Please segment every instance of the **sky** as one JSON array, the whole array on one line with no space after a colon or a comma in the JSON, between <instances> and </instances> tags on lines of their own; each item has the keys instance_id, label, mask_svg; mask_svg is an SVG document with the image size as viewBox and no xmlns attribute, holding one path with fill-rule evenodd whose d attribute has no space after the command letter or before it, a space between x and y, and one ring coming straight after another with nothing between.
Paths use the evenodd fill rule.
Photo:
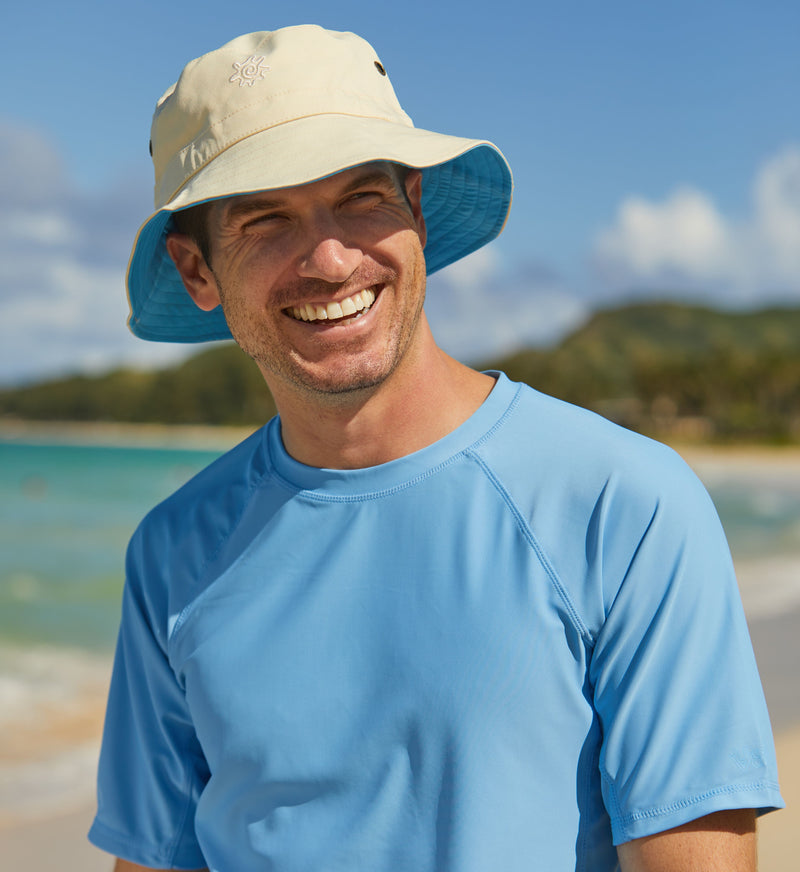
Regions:
<instances>
[{"instance_id":1,"label":"sky","mask_svg":"<svg viewBox=\"0 0 800 872\"><path fill-rule=\"evenodd\" d=\"M155 367L179 359L197 347L145 342L128 335L124 277L135 232L152 212L152 171L148 151L150 121L156 101L190 60L242 33L308 22L356 32L374 44L400 100L418 127L495 142L509 159L516 180L508 227L497 241L430 278L426 309L443 348L466 362L487 361L522 347L552 343L585 321L595 309L638 300L674 299L706 305L741 308L800 304L800 4L795 0L666 0L658 4L627 0L495 1L414 0L392 5L374 0L274 0L270 3L143 0L118 5L112 0L37 1L4 10L0 50L0 386L79 372L99 372L121 365Z\"/></svg>"}]
</instances>

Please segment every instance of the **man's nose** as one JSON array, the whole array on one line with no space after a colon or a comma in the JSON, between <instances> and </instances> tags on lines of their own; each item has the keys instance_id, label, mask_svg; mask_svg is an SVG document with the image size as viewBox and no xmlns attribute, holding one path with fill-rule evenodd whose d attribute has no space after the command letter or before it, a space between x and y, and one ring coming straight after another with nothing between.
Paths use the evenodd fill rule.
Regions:
<instances>
[{"instance_id":1,"label":"man's nose","mask_svg":"<svg viewBox=\"0 0 800 872\"><path fill-rule=\"evenodd\" d=\"M339 234L329 227L326 232L319 233L314 240L310 242L308 250L298 261L298 274L303 277L320 279L333 283L345 282L359 266L363 258L363 253L360 248L343 240Z\"/></svg>"}]
</instances>

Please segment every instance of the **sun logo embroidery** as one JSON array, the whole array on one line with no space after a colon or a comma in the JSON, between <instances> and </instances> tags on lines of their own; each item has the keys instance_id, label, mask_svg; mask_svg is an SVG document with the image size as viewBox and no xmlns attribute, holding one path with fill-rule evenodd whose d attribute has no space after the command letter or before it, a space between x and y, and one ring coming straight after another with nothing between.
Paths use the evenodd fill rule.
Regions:
<instances>
[{"instance_id":1,"label":"sun logo embroidery","mask_svg":"<svg viewBox=\"0 0 800 872\"><path fill-rule=\"evenodd\" d=\"M264 56L258 57L252 55L242 62L234 62L233 66L236 71L228 80L232 83L237 83L240 87L247 85L252 87L256 81L264 78L264 74L270 70L270 66L266 65Z\"/></svg>"}]
</instances>

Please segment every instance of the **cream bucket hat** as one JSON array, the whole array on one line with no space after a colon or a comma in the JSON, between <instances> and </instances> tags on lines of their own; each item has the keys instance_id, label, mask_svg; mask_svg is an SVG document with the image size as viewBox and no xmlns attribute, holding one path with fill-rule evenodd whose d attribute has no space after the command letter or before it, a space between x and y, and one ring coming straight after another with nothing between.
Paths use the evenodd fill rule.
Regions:
<instances>
[{"instance_id":1,"label":"cream bucket hat","mask_svg":"<svg viewBox=\"0 0 800 872\"><path fill-rule=\"evenodd\" d=\"M192 342L231 338L220 308L204 313L190 299L164 246L174 212L215 198L304 184L369 161L386 160L423 170L423 212L427 226L426 263L429 274L478 249L501 233L510 207L513 177L501 152L489 142L443 135L416 128L400 106L384 68L372 47L355 34L328 31L311 24L243 35L186 65L179 80L158 102L152 123L151 148L155 170L155 212L139 230L126 276L131 310L128 327L139 337L157 341Z\"/></svg>"}]
</instances>

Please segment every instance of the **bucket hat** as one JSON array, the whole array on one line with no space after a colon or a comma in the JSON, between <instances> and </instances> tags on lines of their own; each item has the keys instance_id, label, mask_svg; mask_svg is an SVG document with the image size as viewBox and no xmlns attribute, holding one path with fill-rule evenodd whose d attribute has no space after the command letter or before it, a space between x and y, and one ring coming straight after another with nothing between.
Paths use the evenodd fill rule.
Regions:
<instances>
[{"instance_id":1,"label":"bucket hat","mask_svg":"<svg viewBox=\"0 0 800 872\"><path fill-rule=\"evenodd\" d=\"M172 227L172 214L193 205L228 196L301 185L374 160L390 161L422 170L422 208L427 227L426 264L428 275L485 245L502 231L510 206L513 185L510 169L500 150L490 142L440 134L417 128L400 106L382 62L370 44L355 34L329 31L313 24L243 35L187 64L178 80L157 103L151 130L151 150L155 172L155 212L138 231L128 268L127 283L131 312L128 324L135 336L155 341L194 342L232 338L219 307L207 313L195 306L166 250L165 240Z\"/></svg>"}]
</instances>

